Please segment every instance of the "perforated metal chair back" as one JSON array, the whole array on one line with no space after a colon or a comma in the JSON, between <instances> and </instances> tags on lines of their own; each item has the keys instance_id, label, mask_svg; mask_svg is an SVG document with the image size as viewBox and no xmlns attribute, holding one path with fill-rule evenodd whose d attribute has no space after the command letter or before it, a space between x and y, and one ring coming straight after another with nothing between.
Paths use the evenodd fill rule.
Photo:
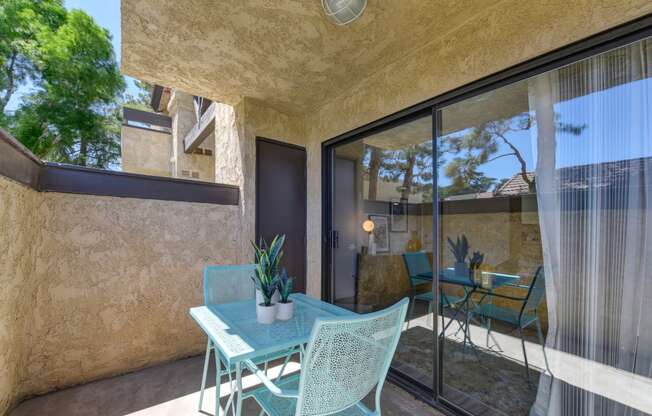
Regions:
<instances>
[{"instance_id":1,"label":"perforated metal chair back","mask_svg":"<svg viewBox=\"0 0 652 416\"><path fill-rule=\"evenodd\" d=\"M432 272L432 268L428 256L425 252L412 252L410 253L404 253L403 258L410 278L414 278L419 276L420 274Z\"/></svg>"},{"instance_id":2,"label":"perforated metal chair back","mask_svg":"<svg viewBox=\"0 0 652 416\"><path fill-rule=\"evenodd\" d=\"M529 288L526 301L523 308L524 311L532 310L537 308L541 302L545 294L545 277L544 268L541 266L539 266L535 273L535 274Z\"/></svg>"},{"instance_id":3,"label":"perforated metal chair back","mask_svg":"<svg viewBox=\"0 0 652 416\"><path fill-rule=\"evenodd\" d=\"M376 397L376 411L379 411L380 392L397 345L408 306L408 299L404 298L396 304L382 311L351 318L333 319L318 319L314 325L302 366L296 415L329 415L351 407L364 398L377 384Z\"/></svg>"},{"instance_id":4,"label":"perforated metal chair back","mask_svg":"<svg viewBox=\"0 0 652 416\"><path fill-rule=\"evenodd\" d=\"M246 264L244 265L216 265L206 266L204 270L204 300L206 305L226 303L241 300L251 299L255 297L255 288L250 276L254 276L256 264Z\"/></svg>"}]
</instances>

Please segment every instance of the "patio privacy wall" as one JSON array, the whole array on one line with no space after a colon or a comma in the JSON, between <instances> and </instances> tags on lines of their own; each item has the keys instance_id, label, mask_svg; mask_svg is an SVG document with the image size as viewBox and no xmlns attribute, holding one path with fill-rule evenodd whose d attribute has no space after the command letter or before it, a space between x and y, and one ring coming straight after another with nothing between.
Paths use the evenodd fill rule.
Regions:
<instances>
[{"instance_id":1,"label":"patio privacy wall","mask_svg":"<svg viewBox=\"0 0 652 416\"><path fill-rule=\"evenodd\" d=\"M39 192L0 176L0 415L23 397L149 366L153 364L199 353L206 342L188 315L188 308L202 303L202 269L207 264L230 264L248 261L241 251L239 207L222 205Z\"/></svg>"},{"instance_id":2,"label":"patio privacy wall","mask_svg":"<svg viewBox=\"0 0 652 416\"><path fill-rule=\"evenodd\" d=\"M240 186L240 204L234 206L145 199L108 197L36 191L0 175L0 416L24 397L131 371L154 364L200 353L205 346L205 340L187 313L189 308L203 303L202 270L206 264L237 264L251 262L250 240L254 238L255 204L255 136L290 138L295 145L301 143L302 129L286 116L246 99L238 106L217 106L216 143L222 151L216 155L216 182Z\"/></svg>"},{"instance_id":3,"label":"patio privacy wall","mask_svg":"<svg viewBox=\"0 0 652 416\"><path fill-rule=\"evenodd\" d=\"M4 414L6 410L12 406L19 397L20 383L27 365L27 357L23 349L28 343L27 330L34 305L34 280L32 279L36 241L40 224L36 221L32 221L33 214L38 208L38 195L36 191L0 176L0 414Z\"/></svg>"}]
</instances>

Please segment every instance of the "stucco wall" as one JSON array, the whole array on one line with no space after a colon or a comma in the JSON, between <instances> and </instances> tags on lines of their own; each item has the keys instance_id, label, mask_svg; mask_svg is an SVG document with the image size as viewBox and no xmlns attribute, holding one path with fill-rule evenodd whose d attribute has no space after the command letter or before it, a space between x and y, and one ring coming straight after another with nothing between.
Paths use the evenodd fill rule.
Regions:
<instances>
[{"instance_id":1,"label":"stucco wall","mask_svg":"<svg viewBox=\"0 0 652 416\"><path fill-rule=\"evenodd\" d=\"M203 343L200 333L188 315L188 308L202 303L202 268L207 264L230 264L238 257L239 236L237 207L203 204L45 193L39 211L43 221L35 257L34 278L36 282L34 314L28 332L29 345L25 349L29 362L21 386L22 394L36 393L145 366L154 363L199 352Z\"/></svg>"},{"instance_id":2,"label":"stucco wall","mask_svg":"<svg viewBox=\"0 0 652 416\"><path fill-rule=\"evenodd\" d=\"M255 239L255 213L256 137L263 137L301 146L305 146L305 133L301 118L275 110L254 99L244 98L233 106L216 102L215 145L215 170L217 182L239 186L241 198L239 221L241 221L240 229L242 234L241 249L243 256L239 261L248 262L252 260L249 242ZM320 294L320 286L317 279L308 279L307 293L317 298Z\"/></svg>"},{"instance_id":3,"label":"stucco wall","mask_svg":"<svg viewBox=\"0 0 652 416\"><path fill-rule=\"evenodd\" d=\"M172 139L170 134L146 129L126 126L121 126L121 167L122 171L149 175L171 177L171 162Z\"/></svg>"},{"instance_id":4,"label":"stucco wall","mask_svg":"<svg viewBox=\"0 0 652 416\"><path fill-rule=\"evenodd\" d=\"M199 174L199 180L219 183L219 180L215 180L214 163L213 157L210 156L186 153L183 140L196 124L196 119L194 104L192 95L176 90L171 97L168 107L168 112L172 118L171 163L172 176L187 179L193 179L192 176L184 178L183 171L196 172ZM204 144L201 146L209 149L214 149L213 143L214 139L212 135L205 139Z\"/></svg>"},{"instance_id":5,"label":"stucco wall","mask_svg":"<svg viewBox=\"0 0 652 416\"><path fill-rule=\"evenodd\" d=\"M0 176L0 414L22 397L129 371L156 363L199 353L205 344L201 333L188 315L188 308L202 303L202 268L208 264L235 264L243 257L238 206L90 196L55 193L39 193Z\"/></svg>"},{"instance_id":6,"label":"stucco wall","mask_svg":"<svg viewBox=\"0 0 652 416\"><path fill-rule=\"evenodd\" d=\"M313 111L307 111L304 117L308 156L308 284L318 288L321 277L321 143L331 138L413 105L494 73L652 12L652 2L645 0L598 0L525 2L516 0L504 0L444 33L433 33L433 37L415 40L417 46L398 55L395 61L361 80L352 88Z\"/></svg>"},{"instance_id":7,"label":"stucco wall","mask_svg":"<svg viewBox=\"0 0 652 416\"><path fill-rule=\"evenodd\" d=\"M35 253L34 249L40 226L37 213L39 208L38 192L0 176L0 414L4 414L15 402L18 396L19 387L26 361L24 350L26 343L25 330L30 324L29 316L33 302L33 260Z\"/></svg>"}]
</instances>

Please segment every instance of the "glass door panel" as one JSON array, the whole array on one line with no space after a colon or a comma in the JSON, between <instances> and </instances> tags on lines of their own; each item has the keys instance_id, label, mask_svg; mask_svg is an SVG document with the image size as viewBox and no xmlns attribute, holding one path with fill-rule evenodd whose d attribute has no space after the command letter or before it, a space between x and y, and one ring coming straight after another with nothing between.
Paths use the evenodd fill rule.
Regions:
<instances>
[{"instance_id":1,"label":"glass door panel","mask_svg":"<svg viewBox=\"0 0 652 416\"><path fill-rule=\"evenodd\" d=\"M411 305L408 321L393 363L394 368L431 389L433 378L433 342L431 305L432 295L432 217L433 179L432 116L427 116L335 148L333 164L332 225L333 235L332 260L333 298L335 304L363 313L382 309L407 296L417 298ZM409 270L406 256L419 262L420 267Z\"/></svg>"},{"instance_id":2,"label":"glass door panel","mask_svg":"<svg viewBox=\"0 0 652 416\"><path fill-rule=\"evenodd\" d=\"M647 318L652 312L652 187L652 44L646 39L443 108L437 113L438 189L441 205L439 224L440 291L451 300L443 305L444 331L440 335L440 396L474 414L521 415L610 414L651 414L652 326Z\"/></svg>"}]
</instances>

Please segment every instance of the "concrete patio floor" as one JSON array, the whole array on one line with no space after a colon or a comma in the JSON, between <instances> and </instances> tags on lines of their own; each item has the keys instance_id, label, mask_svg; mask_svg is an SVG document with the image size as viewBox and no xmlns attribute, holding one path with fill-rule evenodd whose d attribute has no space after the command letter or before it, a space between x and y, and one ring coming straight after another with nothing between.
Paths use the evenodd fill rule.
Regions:
<instances>
[{"instance_id":1,"label":"concrete patio floor","mask_svg":"<svg viewBox=\"0 0 652 416\"><path fill-rule=\"evenodd\" d=\"M214 381L214 371L208 374L209 385L204 398L203 412L198 412L199 388L203 363L203 356L197 356L148 368L132 373L97 381L30 399L22 403L10 413L10 416L52 415L57 416L153 416L214 415ZM384 415L440 416L443 415L390 382L385 384L382 397L382 410ZM244 415L257 415L260 408L253 399L248 399L243 402ZM228 382L224 378L222 386L222 406L224 406L228 392ZM246 387L256 384L254 376L247 376L243 382ZM289 371L298 371L298 364L294 363L289 367ZM213 360L210 369L214 369Z\"/></svg>"}]
</instances>

